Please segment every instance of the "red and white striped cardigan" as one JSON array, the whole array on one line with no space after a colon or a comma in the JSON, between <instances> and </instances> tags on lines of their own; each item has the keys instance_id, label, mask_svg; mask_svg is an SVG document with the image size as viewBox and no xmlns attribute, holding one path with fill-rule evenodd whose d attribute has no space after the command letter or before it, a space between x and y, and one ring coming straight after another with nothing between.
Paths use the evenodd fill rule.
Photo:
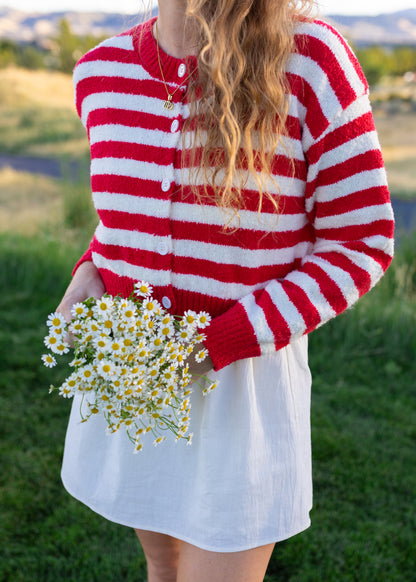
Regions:
<instances>
[{"instance_id":1,"label":"red and white striped cardigan","mask_svg":"<svg viewBox=\"0 0 416 582\"><path fill-rule=\"evenodd\" d=\"M393 252L393 218L382 158L368 98L368 86L358 63L344 39L326 23L320 21L300 23L296 31L297 49L286 66L291 91L287 136L275 157L273 169L280 191L271 185L271 191L279 195L280 217L267 202L258 216L255 181L249 181L244 192L247 207L241 211L238 228L223 229L231 217L209 202L200 205L188 190L186 169L181 171L181 127L190 110L183 100L185 85L173 94L174 110L163 109L166 92L160 71L151 21L102 43L79 60L74 73L77 110L87 130L91 148L91 175L93 198L100 220L89 249L79 261L92 260L99 270L109 294L129 295L136 280L146 280L154 286L154 296L173 313L182 314L186 309L207 310L213 317L205 343L216 370L240 359L258 356L281 348L336 316L374 286L390 263ZM165 79L172 91L189 75L190 60L180 60L160 52ZM295 160L295 177L287 155ZM181 180L185 185L185 197L181 192Z\"/></svg>"}]
</instances>

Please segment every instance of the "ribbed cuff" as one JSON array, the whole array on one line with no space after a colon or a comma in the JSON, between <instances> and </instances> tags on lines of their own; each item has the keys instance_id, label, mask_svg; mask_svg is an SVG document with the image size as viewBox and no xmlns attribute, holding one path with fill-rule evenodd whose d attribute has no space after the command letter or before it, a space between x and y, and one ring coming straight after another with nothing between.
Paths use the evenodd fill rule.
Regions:
<instances>
[{"instance_id":1,"label":"ribbed cuff","mask_svg":"<svg viewBox=\"0 0 416 582\"><path fill-rule=\"evenodd\" d=\"M204 344L208 351L214 365L214 370L217 371L234 362L243 359L260 356L261 352L253 327L248 318L244 308L241 304L237 303L223 314L213 319L207 329L203 330L206 337Z\"/></svg>"}]
</instances>

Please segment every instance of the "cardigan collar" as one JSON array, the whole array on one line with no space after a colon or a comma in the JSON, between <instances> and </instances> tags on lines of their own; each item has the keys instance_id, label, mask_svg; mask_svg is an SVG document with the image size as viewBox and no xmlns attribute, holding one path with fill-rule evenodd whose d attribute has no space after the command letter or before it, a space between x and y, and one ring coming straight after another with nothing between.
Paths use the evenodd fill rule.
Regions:
<instances>
[{"instance_id":1,"label":"cardigan collar","mask_svg":"<svg viewBox=\"0 0 416 582\"><path fill-rule=\"evenodd\" d=\"M159 65L156 40L153 35L153 25L158 17L154 17L133 29L133 44L139 59L140 63L152 77L163 81ZM180 85L189 73L197 67L197 60L195 56L190 56L180 59L169 55L159 47L160 60L166 82ZM183 86L187 86L187 81Z\"/></svg>"}]
</instances>

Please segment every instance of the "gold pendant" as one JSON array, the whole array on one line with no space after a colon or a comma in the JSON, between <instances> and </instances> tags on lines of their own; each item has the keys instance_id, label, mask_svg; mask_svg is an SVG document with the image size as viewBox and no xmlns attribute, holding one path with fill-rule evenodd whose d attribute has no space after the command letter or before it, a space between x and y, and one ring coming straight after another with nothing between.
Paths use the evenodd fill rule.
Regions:
<instances>
[{"instance_id":1,"label":"gold pendant","mask_svg":"<svg viewBox=\"0 0 416 582\"><path fill-rule=\"evenodd\" d=\"M169 99L164 101L164 105L163 106L165 109L170 111L174 109L174 105L172 101Z\"/></svg>"}]
</instances>

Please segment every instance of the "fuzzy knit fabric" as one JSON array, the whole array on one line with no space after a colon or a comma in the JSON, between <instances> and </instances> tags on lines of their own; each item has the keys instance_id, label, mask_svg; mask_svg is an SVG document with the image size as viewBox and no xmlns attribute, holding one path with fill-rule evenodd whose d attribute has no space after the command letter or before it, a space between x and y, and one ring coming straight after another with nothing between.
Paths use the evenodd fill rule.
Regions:
<instances>
[{"instance_id":1,"label":"fuzzy knit fabric","mask_svg":"<svg viewBox=\"0 0 416 582\"><path fill-rule=\"evenodd\" d=\"M296 28L296 49L286 67L291 92L287 134L274 158L273 172L280 189L271 184L271 191L279 197L279 217L267 202L258 216L255 181L249 179L244 192L246 207L240 211L239 222L210 202L199 204L189 190L187 168L181 169L182 125L190 110L184 98L186 83L174 93L172 111L163 108L166 92L160 70L150 21L104 42L84 56L76 66L74 76L77 111L87 130L91 149L91 178L93 197L100 221L88 250L79 261L92 260L97 267L110 294L130 295L136 280L146 280L154 286L154 296L172 313L182 314L186 309L207 310L213 317L205 343L216 370L238 360L278 350L344 311L375 285L389 265L393 252L393 217L383 163L368 96L368 86L357 61L344 39L330 26L322 21L304 22ZM186 78L193 61L176 59L160 51L163 73L172 93ZM288 156L294 160L295 176Z\"/></svg>"}]
</instances>

